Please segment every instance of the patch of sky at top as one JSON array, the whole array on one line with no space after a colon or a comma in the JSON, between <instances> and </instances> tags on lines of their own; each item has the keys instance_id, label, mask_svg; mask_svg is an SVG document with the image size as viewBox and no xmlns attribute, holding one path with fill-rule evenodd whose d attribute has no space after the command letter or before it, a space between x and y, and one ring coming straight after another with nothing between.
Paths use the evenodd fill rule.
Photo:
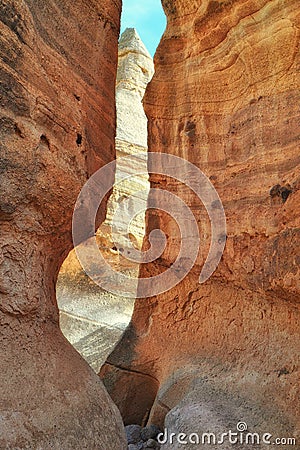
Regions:
<instances>
[{"instance_id":1,"label":"patch of sky at top","mask_svg":"<svg viewBox=\"0 0 300 450\"><path fill-rule=\"evenodd\" d=\"M166 26L166 18L161 4L161 0L123 0L123 8L121 20L121 33L127 28L135 28L152 57L153 57Z\"/></svg>"}]
</instances>

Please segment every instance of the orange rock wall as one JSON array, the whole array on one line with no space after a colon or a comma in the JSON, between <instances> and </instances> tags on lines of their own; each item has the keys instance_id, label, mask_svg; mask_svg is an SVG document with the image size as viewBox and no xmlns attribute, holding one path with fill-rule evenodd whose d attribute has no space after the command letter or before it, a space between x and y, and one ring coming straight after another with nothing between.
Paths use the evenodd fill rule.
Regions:
<instances>
[{"instance_id":1,"label":"orange rock wall","mask_svg":"<svg viewBox=\"0 0 300 450\"><path fill-rule=\"evenodd\" d=\"M121 407L122 414L141 421L146 418L155 395L151 386L147 412L137 409L143 389L138 389L135 400L124 383L131 371L132 385L138 386L135 373L151 376L160 387L149 419L162 425L164 415L181 400L189 390L191 380L201 377L235 397L239 396L259 409L261 418L280 411L282 421L299 430L299 309L300 294L299 271L300 226L299 87L299 25L300 19L298 2L293 0L186 1L164 0L163 5L168 18L168 25L155 57L156 73L148 88L144 103L149 122L149 151L166 152L185 158L199 167L210 179L221 197L227 218L227 244L221 263L212 277L203 285L198 284L200 269L207 254L210 237L210 224L205 212L191 191L152 175L152 187L167 187L177 194L193 209L198 220L202 243L197 263L185 280L168 292L159 296L137 301L130 328L102 371L102 376L113 397ZM171 265L178 251L174 242L163 258L141 268L141 276L150 276ZM157 226L174 238L178 239L170 216L151 211L148 215L148 233Z\"/></svg>"},{"instance_id":2,"label":"orange rock wall","mask_svg":"<svg viewBox=\"0 0 300 450\"><path fill-rule=\"evenodd\" d=\"M0 395L1 401L0 448L54 449L95 448L107 449L113 439L119 449L125 447L120 417L97 377L61 334L58 323L58 312L55 295L55 285L60 265L72 247L71 222L75 200L87 177L100 167L114 158L115 112L114 88L117 64L117 47L121 1L65 1L46 0L41 2L8 0L0 2L1 32L1 57L0 110L1 114L0 167L1 186L0 205L0 318L1 327L0 348ZM106 213L103 205L102 220Z\"/></svg>"}]
</instances>

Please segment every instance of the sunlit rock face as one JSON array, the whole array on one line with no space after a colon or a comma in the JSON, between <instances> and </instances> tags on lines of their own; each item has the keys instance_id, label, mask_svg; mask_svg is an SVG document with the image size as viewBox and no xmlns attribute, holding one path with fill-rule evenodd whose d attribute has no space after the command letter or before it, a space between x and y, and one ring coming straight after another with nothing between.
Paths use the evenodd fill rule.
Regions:
<instances>
[{"instance_id":1,"label":"sunlit rock face","mask_svg":"<svg viewBox=\"0 0 300 450\"><path fill-rule=\"evenodd\" d=\"M154 67L152 58L140 38L137 32L134 28L127 28L123 33L119 42L117 79L116 86L117 127L117 140L133 144L143 148L147 148L147 120L142 103L145 90L154 73Z\"/></svg>"},{"instance_id":2,"label":"sunlit rock face","mask_svg":"<svg viewBox=\"0 0 300 450\"><path fill-rule=\"evenodd\" d=\"M107 450L113 441L120 450L126 448L120 415L94 372L67 341L60 331L55 286L60 265L72 247L71 223L74 204L81 187L92 173L115 158L114 142L115 126L114 90L117 66L117 47L121 6L121 1L92 2L64 0L58 2L47 0L41 2L8 0L0 2L1 58L0 108L1 112L0 167L0 320L1 326L0 349L0 449L71 449L94 448ZM105 206L101 210L101 221L105 215Z\"/></svg>"},{"instance_id":3,"label":"sunlit rock face","mask_svg":"<svg viewBox=\"0 0 300 450\"><path fill-rule=\"evenodd\" d=\"M127 28L122 35L119 42L119 55L116 88L117 127L116 138L117 166L114 189L108 203L106 219L98 231L97 235L103 247L115 248L119 254L125 253L131 243L140 250L145 234L145 216L144 211L135 217L134 213L137 204L143 206L145 211L149 188L147 164L147 121L142 102L147 85L153 76L154 70L153 60L144 45L134 28ZM116 258L117 265L128 264L125 258ZM138 157L129 161L125 158L131 155ZM119 182L121 176L128 179ZM141 171L143 175L134 175ZM113 230L116 236L111 235Z\"/></svg>"},{"instance_id":4,"label":"sunlit rock face","mask_svg":"<svg viewBox=\"0 0 300 450\"><path fill-rule=\"evenodd\" d=\"M142 100L146 87L154 72L153 61L137 33L135 29L126 29L119 40L119 55L116 85L117 137L115 143L117 162L114 187L108 202L106 218L96 233L97 242L104 258L114 270L120 271L136 279L133 284L137 285L139 265L127 259L131 246L137 249L141 248L145 232L145 219L144 210L134 218L136 204L142 205L145 211L149 187L147 168L147 119L143 109ZM60 325L66 337L97 372L113 347L120 338L131 318L134 300L134 291L131 298L109 292L95 284L84 272L76 257L75 251L72 251L62 266L57 287L60 311ZM125 158L134 154L137 158L129 163ZM118 182L121 175L129 179ZM133 176L138 170L143 175Z\"/></svg>"},{"instance_id":5,"label":"sunlit rock face","mask_svg":"<svg viewBox=\"0 0 300 450\"><path fill-rule=\"evenodd\" d=\"M299 329L299 305L300 295L299 272L300 213L299 142L299 9L297 1L261 0L228 2L195 0L191 2L169 0L163 2L169 24L155 56L156 73L148 88L144 102L149 121L149 151L165 152L182 157L196 165L210 178L222 200L227 218L227 242L221 263L212 277L202 285L198 283L200 270L207 255L210 241L210 223L202 205L189 190L156 176L151 178L152 186L170 190L179 195L192 209L199 223L201 239L199 258L194 268L182 282L164 294L136 302L131 325L102 370L102 376L112 396L120 407L124 418L133 422L147 420L150 410L150 421L162 425L167 412L178 405L176 411L168 416L167 425L173 429L183 428L188 423L193 424L195 432L203 430L211 417L211 432L217 424L225 432L236 427L237 415L258 431L266 429L273 434L295 435L299 429ZM179 249L173 242L162 258L141 268L141 276L147 276L160 272L171 265ZM147 218L147 233L157 227L173 237L172 218L151 210ZM200 421L201 410L207 417ZM250 410L257 412L255 419Z\"/></svg>"}]
</instances>

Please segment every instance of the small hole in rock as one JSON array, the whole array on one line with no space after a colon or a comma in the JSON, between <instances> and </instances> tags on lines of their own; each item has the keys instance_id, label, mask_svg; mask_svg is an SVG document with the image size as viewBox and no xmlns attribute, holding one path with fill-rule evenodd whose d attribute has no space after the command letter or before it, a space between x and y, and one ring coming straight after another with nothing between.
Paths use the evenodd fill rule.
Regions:
<instances>
[{"instance_id":1,"label":"small hole in rock","mask_svg":"<svg viewBox=\"0 0 300 450\"><path fill-rule=\"evenodd\" d=\"M281 197L283 201L283 202L287 202L286 201L291 193L292 193L292 190L286 187L282 187L281 190L280 195L281 193Z\"/></svg>"},{"instance_id":2,"label":"small hole in rock","mask_svg":"<svg viewBox=\"0 0 300 450\"><path fill-rule=\"evenodd\" d=\"M82 135L78 133L77 132L77 137L76 142L77 146L80 146L82 143Z\"/></svg>"},{"instance_id":3,"label":"small hole in rock","mask_svg":"<svg viewBox=\"0 0 300 450\"><path fill-rule=\"evenodd\" d=\"M43 133L40 137L40 145L44 147L47 147L48 149L50 148L50 144L48 139Z\"/></svg>"},{"instance_id":4,"label":"small hole in rock","mask_svg":"<svg viewBox=\"0 0 300 450\"><path fill-rule=\"evenodd\" d=\"M270 192L270 196L273 198L280 195L280 188L281 188L279 184L277 184L271 188Z\"/></svg>"},{"instance_id":5,"label":"small hole in rock","mask_svg":"<svg viewBox=\"0 0 300 450\"><path fill-rule=\"evenodd\" d=\"M289 184L285 186L280 186L280 184L276 184L278 185L273 186L271 190L270 191L270 195L272 198L277 197L281 198L283 202L284 204L292 192L292 189L290 185Z\"/></svg>"}]
</instances>

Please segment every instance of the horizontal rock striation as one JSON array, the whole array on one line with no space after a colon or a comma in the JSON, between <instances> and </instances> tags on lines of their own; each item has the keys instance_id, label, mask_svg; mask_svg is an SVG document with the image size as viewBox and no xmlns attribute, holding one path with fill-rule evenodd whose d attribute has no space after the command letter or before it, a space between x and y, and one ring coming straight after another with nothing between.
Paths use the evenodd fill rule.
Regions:
<instances>
[{"instance_id":1,"label":"horizontal rock striation","mask_svg":"<svg viewBox=\"0 0 300 450\"><path fill-rule=\"evenodd\" d=\"M60 323L62 331L67 338L97 372L122 335L131 318L139 268L139 264L125 259L133 247L141 249L145 231L145 212L149 187L147 164L147 119L143 108L142 101L146 86L153 74L153 61L137 33L135 29L129 28L121 36L118 47L118 66L116 82L116 104L117 122L115 146L116 152L116 164L115 183L108 202L105 220L97 230L96 237L99 248L104 258L113 269L130 275L135 278L133 282L132 297L128 298L106 291L89 279L78 261L75 250L71 251L61 267L57 285L57 293L61 319ZM135 217L136 204L143 206L143 211ZM131 155L135 157L130 163L125 158ZM90 255L89 260L91 264L97 264ZM102 273L101 282L105 278ZM142 175L136 175L142 170Z\"/></svg>"},{"instance_id":2,"label":"horizontal rock striation","mask_svg":"<svg viewBox=\"0 0 300 450\"><path fill-rule=\"evenodd\" d=\"M116 248L116 252L125 254L132 242L137 248L141 248L145 232L145 213L140 213L135 217L135 205L140 204L146 208L147 199L149 188L147 165L147 121L142 102L146 88L154 73L154 67L152 58L134 28L127 28L120 37L118 49L118 66L116 84L116 106L117 118L116 141L117 163L115 182L112 194L108 202L106 219L96 234L103 248ZM137 157L128 163L126 157L132 155ZM122 266L122 260L116 263Z\"/></svg>"},{"instance_id":3,"label":"horizontal rock striation","mask_svg":"<svg viewBox=\"0 0 300 450\"><path fill-rule=\"evenodd\" d=\"M158 296L137 301L130 328L103 368L102 376L112 396L122 408L123 417L130 416L141 422L150 415L150 421L162 426L166 413L178 405L178 409L168 417L167 426L178 430L188 423L196 425L203 411L208 412L198 430L206 427L209 416L211 431L216 425L224 431L241 419L249 419L249 426L283 435L299 433L299 307L300 295L299 272L300 215L299 100L299 14L297 1L191 1L171 0L162 2L168 17L168 25L155 57L156 73L147 90L145 106L149 122L149 149L153 152L164 152L179 156L193 163L207 175L217 190L223 203L227 219L227 242L221 263L212 277L200 286L198 281L201 268L207 255L211 236L209 220L201 203L191 191L174 181L151 175L152 187L161 187L179 195L193 211L199 224L201 243L198 260L193 269L185 279L171 290ZM174 239L161 259L141 267L140 276L151 276L169 267L178 253L180 237L168 215L151 210L147 216L147 233L158 227ZM123 380L130 372L133 386L142 374L156 380L160 387L158 393L149 395L148 410L138 408L141 390L137 390L135 400Z\"/></svg>"}]
</instances>

